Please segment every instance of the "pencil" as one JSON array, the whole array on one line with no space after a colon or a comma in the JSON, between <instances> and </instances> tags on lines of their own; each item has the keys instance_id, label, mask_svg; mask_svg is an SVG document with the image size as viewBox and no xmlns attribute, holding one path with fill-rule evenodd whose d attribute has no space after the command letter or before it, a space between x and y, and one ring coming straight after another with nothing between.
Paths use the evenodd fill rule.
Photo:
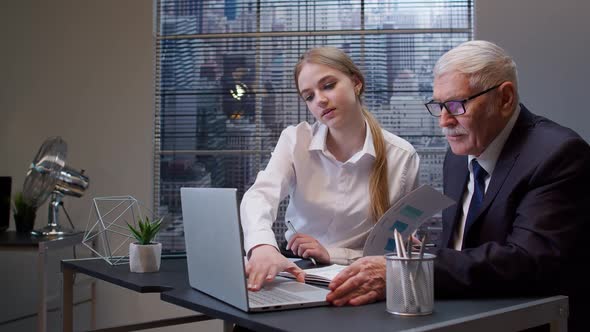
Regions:
<instances>
[{"instance_id":1,"label":"pencil","mask_svg":"<svg viewBox=\"0 0 590 332\"><path fill-rule=\"evenodd\" d=\"M402 290L403 303L404 307L404 311L407 312L409 307L408 294L406 287L404 269L402 260L397 260L400 276L400 282ZM404 258L403 247L403 240L401 234L395 228L394 232L394 236L396 245L397 254L398 258Z\"/></svg>"}]
</instances>

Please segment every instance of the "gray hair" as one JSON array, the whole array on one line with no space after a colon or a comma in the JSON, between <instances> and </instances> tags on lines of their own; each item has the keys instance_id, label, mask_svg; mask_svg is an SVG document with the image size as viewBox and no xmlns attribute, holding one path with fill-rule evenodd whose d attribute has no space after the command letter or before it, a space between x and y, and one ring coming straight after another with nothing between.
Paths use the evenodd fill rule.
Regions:
<instances>
[{"instance_id":1,"label":"gray hair","mask_svg":"<svg viewBox=\"0 0 590 332\"><path fill-rule=\"evenodd\" d=\"M506 81L512 82L515 88L516 94L516 101L515 105L518 105L518 96L517 73L516 64L504 49L491 42L479 40L475 40L463 43L444 54L437 62L433 70L435 78L450 72L458 72L467 76L471 89L486 89Z\"/></svg>"}]
</instances>

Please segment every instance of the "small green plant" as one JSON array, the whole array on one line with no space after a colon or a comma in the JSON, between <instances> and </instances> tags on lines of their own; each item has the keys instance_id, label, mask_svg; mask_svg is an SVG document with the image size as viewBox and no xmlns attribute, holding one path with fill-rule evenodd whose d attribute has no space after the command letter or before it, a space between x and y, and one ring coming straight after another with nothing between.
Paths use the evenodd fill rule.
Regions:
<instances>
[{"instance_id":1,"label":"small green plant","mask_svg":"<svg viewBox=\"0 0 590 332\"><path fill-rule=\"evenodd\" d=\"M17 192L14 197L12 209L17 231L20 232L27 232L32 230L36 216L36 211L37 207L28 202L25 198L22 192Z\"/></svg>"},{"instance_id":2,"label":"small green plant","mask_svg":"<svg viewBox=\"0 0 590 332\"><path fill-rule=\"evenodd\" d=\"M147 245L152 243L152 241L160 229L163 218L159 218L151 222L150 223L149 217L146 216L143 222L140 217L138 220L138 225L139 229L136 228L128 223L127 224L134 237L135 237L140 245Z\"/></svg>"}]
</instances>

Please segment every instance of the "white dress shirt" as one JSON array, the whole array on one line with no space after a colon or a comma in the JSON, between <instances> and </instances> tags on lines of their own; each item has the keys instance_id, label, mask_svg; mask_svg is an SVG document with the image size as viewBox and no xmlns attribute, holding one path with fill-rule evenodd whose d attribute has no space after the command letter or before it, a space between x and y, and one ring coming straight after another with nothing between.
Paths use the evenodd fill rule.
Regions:
<instances>
[{"instance_id":1,"label":"white dress shirt","mask_svg":"<svg viewBox=\"0 0 590 332\"><path fill-rule=\"evenodd\" d=\"M265 170L259 172L256 181L243 197L240 210L246 252L250 251L255 245L266 244L278 247L271 227L277 216L279 202L289 194L290 198L285 218L291 221L297 232L309 235L316 239L327 249L332 263L347 264L362 256L362 250L366 238L375 222L370 215L369 179L375 156L372 134L367 123L364 147L345 162L338 162L327 149L326 142L328 127L318 122L311 125L305 121L295 126L290 126L282 132L271 158ZM412 145L399 137L383 130L388 164L388 177L390 202L394 202L418 186L419 157ZM285 235L288 240L293 234L288 230Z\"/></svg>"},{"instance_id":2,"label":"white dress shirt","mask_svg":"<svg viewBox=\"0 0 590 332\"><path fill-rule=\"evenodd\" d=\"M456 229L453 242L454 244L454 249L461 250L463 242L465 224L469 207L474 191L474 176L471 162L474 158L488 174L485 179L485 183L484 198L499 156L505 143L509 136L514 126L520 112L520 106L518 106L506 125L498 135L484 151L481 155L477 157L472 155L468 155L468 169L470 173L466 191L463 196L462 203L462 215L460 221L460 223Z\"/></svg>"}]
</instances>

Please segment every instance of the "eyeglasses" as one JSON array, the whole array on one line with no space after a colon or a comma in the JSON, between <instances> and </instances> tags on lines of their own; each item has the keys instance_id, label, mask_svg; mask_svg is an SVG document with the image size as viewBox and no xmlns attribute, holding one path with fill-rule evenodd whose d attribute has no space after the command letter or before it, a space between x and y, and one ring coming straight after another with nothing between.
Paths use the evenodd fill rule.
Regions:
<instances>
[{"instance_id":1,"label":"eyeglasses","mask_svg":"<svg viewBox=\"0 0 590 332\"><path fill-rule=\"evenodd\" d=\"M454 116L461 115L466 112L465 107L465 103L470 100L474 99L491 91L498 87L503 83L501 83L494 86L467 98L462 100L451 100L443 102L437 102L432 100L424 104L431 115L436 117L440 117L444 108L446 108L449 113Z\"/></svg>"}]
</instances>

